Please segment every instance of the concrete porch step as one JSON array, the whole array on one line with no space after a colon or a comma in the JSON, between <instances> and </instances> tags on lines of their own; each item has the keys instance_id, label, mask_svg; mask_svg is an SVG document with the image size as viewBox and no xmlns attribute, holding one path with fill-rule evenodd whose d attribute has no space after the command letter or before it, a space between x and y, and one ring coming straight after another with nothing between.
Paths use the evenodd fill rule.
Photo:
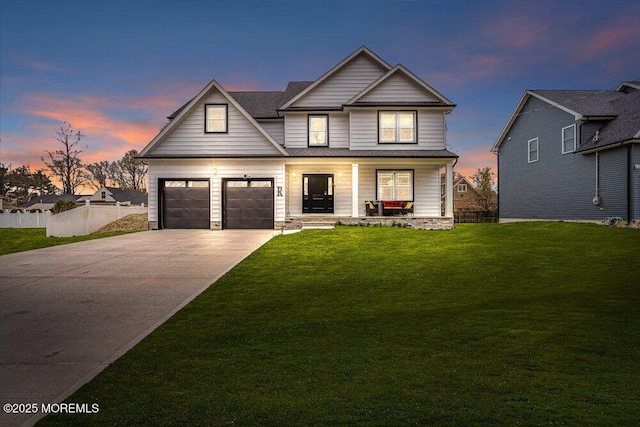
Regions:
<instances>
[{"instance_id":1,"label":"concrete porch step","mask_svg":"<svg viewBox=\"0 0 640 427\"><path fill-rule=\"evenodd\" d=\"M301 226L301 230L312 229L334 229L337 222L337 220L322 218L315 219L310 218L302 221Z\"/></svg>"}]
</instances>

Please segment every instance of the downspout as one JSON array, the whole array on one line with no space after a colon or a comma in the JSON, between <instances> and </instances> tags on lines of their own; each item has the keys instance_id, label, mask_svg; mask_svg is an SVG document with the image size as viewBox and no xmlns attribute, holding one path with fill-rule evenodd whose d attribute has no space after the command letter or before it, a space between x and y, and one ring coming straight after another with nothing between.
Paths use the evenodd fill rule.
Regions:
<instances>
[{"instance_id":1,"label":"downspout","mask_svg":"<svg viewBox=\"0 0 640 427\"><path fill-rule=\"evenodd\" d=\"M595 196L593 200L593 204L595 205L599 205L600 203L599 190L599 151L596 151L595 156L596 154L595 161Z\"/></svg>"},{"instance_id":2,"label":"downspout","mask_svg":"<svg viewBox=\"0 0 640 427\"><path fill-rule=\"evenodd\" d=\"M627 224L631 224L634 217L633 206L633 152L632 150L633 144L629 144L627 147L628 154L627 161Z\"/></svg>"}]
</instances>

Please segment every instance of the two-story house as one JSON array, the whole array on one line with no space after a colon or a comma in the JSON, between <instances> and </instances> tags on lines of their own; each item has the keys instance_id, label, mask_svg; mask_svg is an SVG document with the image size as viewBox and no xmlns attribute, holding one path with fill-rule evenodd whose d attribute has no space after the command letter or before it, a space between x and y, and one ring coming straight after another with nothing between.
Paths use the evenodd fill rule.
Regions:
<instances>
[{"instance_id":1,"label":"two-story house","mask_svg":"<svg viewBox=\"0 0 640 427\"><path fill-rule=\"evenodd\" d=\"M446 193L451 196L453 186L452 169L457 155L446 149L445 132L445 116L455 107L453 103L401 65L392 66L363 46L313 82L291 82L284 91L258 92L228 92L214 79L192 99L169 117L170 122L138 155L149 165L149 228L295 228L306 218L319 216L347 221L375 214L366 202L410 202L413 225L417 228L453 228L452 197L448 198L443 216L440 209L440 174L443 169L447 177Z\"/></svg>"},{"instance_id":2,"label":"two-story house","mask_svg":"<svg viewBox=\"0 0 640 427\"><path fill-rule=\"evenodd\" d=\"M491 150L498 155L498 197L500 221L521 220L570 220L601 221L610 216L620 217L629 222L640 220L640 81L624 82L615 90L527 90Z\"/></svg>"}]
</instances>

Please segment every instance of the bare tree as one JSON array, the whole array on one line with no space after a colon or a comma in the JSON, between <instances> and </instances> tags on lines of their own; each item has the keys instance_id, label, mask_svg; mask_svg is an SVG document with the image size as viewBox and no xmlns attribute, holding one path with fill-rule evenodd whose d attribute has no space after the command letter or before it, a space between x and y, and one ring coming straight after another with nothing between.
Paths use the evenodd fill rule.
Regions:
<instances>
[{"instance_id":1,"label":"bare tree","mask_svg":"<svg viewBox=\"0 0 640 427\"><path fill-rule=\"evenodd\" d=\"M490 167L485 167L481 169L479 167L476 172L471 177L471 178L478 193L474 196L484 211L495 211L497 208L497 200L495 191L493 189L495 182L494 178L495 176Z\"/></svg>"},{"instance_id":2,"label":"bare tree","mask_svg":"<svg viewBox=\"0 0 640 427\"><path fill-rule=\"evenodd\" d=\"M88 173L87 177L92 186L97 190L109 184L113 184L116 180L114 170L117 165L108 161L101 161L87 165L85 166Z\"/></svg>"},{"instance_id":3,"label":"bare tree","mask_svg":"<svg viewBox=\"0 0 640 427\"><path fill-rule=\"evenodd\" d=\"M146 192L146 178L148 171L148 167L140 160L135 158L138 154L137 150L131 150L126 153L122 159L117 162L116 171L116 181L121 188L141 191Z\"/></svg>"},{"instance_id":4,"label":"bare tree","mask_svg":"<svg viewBox=\"0 0 640 427\"><path fill-rule=\"evenodd\" d=\"M74 194L77 189L86 182L85 173L79 155L85 151L80 148L80 141L85 136L79 131L74 131L69 123L63 122L58 129L56 129L54 138L63 145L64 148L54 151L45 150L47 156L40 157L53 175L59 179L62 185L63 194Z\"/></svg>"}]
</instances>

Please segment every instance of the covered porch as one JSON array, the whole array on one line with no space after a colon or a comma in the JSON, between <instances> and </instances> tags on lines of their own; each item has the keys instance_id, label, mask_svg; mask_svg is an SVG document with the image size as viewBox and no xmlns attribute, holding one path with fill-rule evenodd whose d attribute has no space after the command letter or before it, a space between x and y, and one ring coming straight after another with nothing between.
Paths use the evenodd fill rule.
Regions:
<instances>
[{"instance_id":1,"label":"covered porch","mask_svg":"<svg viewBox=\"0 0 640 427\"><path fill-rule=\"evenodd\" d=\"M336 223L352 225L400 225L415 228L453 228L453 164L456 159L408 158L290 158L285 161L285 220L283 224L277 224L275 228L301 228L303 224L320 218ZM440 176L443 171L446 177L444 186L445 198L442 202Z\"/></svg>"}]
</instances>

